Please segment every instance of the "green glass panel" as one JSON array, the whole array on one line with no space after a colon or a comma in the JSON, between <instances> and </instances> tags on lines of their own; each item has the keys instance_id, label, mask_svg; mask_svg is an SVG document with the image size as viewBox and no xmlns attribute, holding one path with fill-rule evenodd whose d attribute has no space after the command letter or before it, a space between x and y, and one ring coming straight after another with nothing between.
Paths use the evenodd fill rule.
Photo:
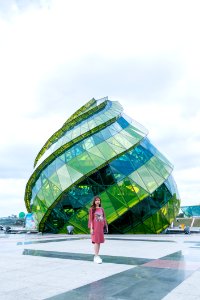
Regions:
<instances>
[{"instance_id":1,"label":"green glass panel","mask_svg":"<svg viewBox=\"0 0 200 300\"><path fill-rule=\"evenodd\" d=\"M39 209L41 213L45 213L47 210L47 208L43 201L42 201L38 199L38 201L37 201L40 208L41 209Z\"/></svg>"},{"instance_id":2,"label":"green glass panel","mask_svg":"<svg viewBox=\"0 0 200 300\"><path fill-rule=\"evenodd\" d=\"M137 234L141 234L148 233L152 234L152 231L148 229L149 228L143 225L144 224L140 224L136 226L135 226L132 231L133 232L128 232L130 233Z\"/></svg>"},{"instance_id":3,"label":"green glass panel","mask_svg":"<svg viewBox=\"0 0 200 300\"><path fill-rule=\"evenodd\" d=\"M103 155L97 147L95 147L97 146L93 147L87 150L88 153L90 154L90 153L94 154L99 157L105 161L106 161L106 160Z\"/></svg>"},{"instance_id":4,"label":"green glass panel","mask_svg":"<svg viewBox=\"0 0 200 300\"><path fill-rule=\"evenodd\" d=\"M63 145L71 141L71 139L69 139L69 137L65 135L63 138Z\"/></svg>"},{"instance_id":5,"label":"green glass panel","mask_svg":"<svg viewBox=\"0 0 200 300\"><path fill-rule=\"evenodd\" d=\"M64 166L63 166L58 170L57 171L58 178L60 183L61 188L63 191L69 186L72 184L72 180L70 176L67 168L65 164Z\"/></svg>"},{"instance_id":6,"label":"green glass panel","mask_svg":"<svg viewBox=\"0 0 200 300\"><path fill-rule=\"evenodd\" d=\"M131 180L130 179L131 186L132 184L133 189L135 192L135 193L140 201L141 201L147 197L148 195L149 197L149 193L144 189Z\"/></svg>"},{"instance_id":7,"label":"green glass panel","mask_svg":"<svg viewBox=\"0 0 200 300\"><path fill-rule=\"evenodd\" d=\"M173 172L173 167L171 167L171 166L167 164L163 164L164 169L166 170L167 174L171 174L172 170Z\"/></svg>"},{"instance_id":8,"label":"green glass panel","mask_svg":"<svg viewBox=\"0 0 200 300\"><path fill-rule=\"evenodd\" d=\"M76 170L68 165L67 167L69 175L70 175L72 182L75 182L83 176L84 175L80 172Z\"/></svg>"},{"instance_id":9,"label":"green glass panel","mask_svg":"<svg viewBox=\"0 0 200 300\"><path fill-rule=\"evenodd\" d=\"M115 137L116 140L123 145L124 145L125 148L128 149L134 145L134 143L129 142L126 138L119 133L120 134L116 134Z\"/></svg>"},{"instance_id":10,"label":"green glass panel","mask_svg":"<svg viewBox=\"0 0 200 300\"><path fill-rule=\"evenodd\" d=\"M118 185L116 184L112 186L107 189L107 192L113 196L114 196L116 200L120 202L120 206L124 206L128 207L127 203L124 199L121 193L121 191Z\"/></svg>"},{"instance_id":11,"label":"green glass panel","mask_svg":"<svg viewBox=\"0 0 200 300\"><path fill-rule=\"evenodd\" d=\"M80 127L76 127L72 132L72 139L76 138L78 135L79 137L81 132Z\"/></svg>"},{"instance_id":12,"label":"green glass panel","mask_svg":"<svg viewBox=\"0 0 200 300\"><path fill-rule=\"evenodd\" d=\"M87 152L83 152L85 153L80 154L77 158L78 161L80 166L80 171L84 173L87 173L96 168L96 167L90 157Z\"/></svg>"},{"instance_id":13,"label":"green glass panel","mask_svg":"<svg viewBox=\"0 0 200 300\"><path fill-rule=\"evenodd\" d=\"M115 146L116 146L122 150L120 151L124 151L126 149L120 142L116 140L114 136L110 137L108 140L107 138L107 143L111 144Z\"/></svg>"},{"instance_id":14,"label":"green glass panel","mask_svg":"<svg viewBox=\"0 0 200 300\"><path fill-rule=\"evenodd\" d=\"M95 121L94 120L90 120L89 122L88 120L88 125L90 130L96 127L97 125Z\"/></svg>"},{"instance_id":15,"label":"green glass panel","mask_svg":"<svg viewBox=\"0 0 200 300\"><path fill-rule=\"evenodd\" d=\"M42 189L45 200L48 206L49 206L53 203L54 199L52 193L49 183L50 182L46 182L45 185L43 185Z\"/></svg>"},{"instance_id":16,"label":"green glass panel","mask_svg":"<svg viewBox=\"0 0 200 300\"><path fill-rule=\"evenodd\" d=\"M107 111L102 115L101 116L101 117L103 121L104 122L105 122L109 119L112 119L113 117L113 115L108 113Z\"/></svg>"},{"instance_id":17,"label":"green glass panel","mask_svg":"<svg viewBox=\"0 0 200 300\"><path fill-rule=\"evenodd\" d=\"M155 179L152 175L148 168L147 169L145 165L142 166L142 167L138 169L138 172L139 174L142 178L146 186L148 191L151 193L160 185L155 181ZM154 174L157 179L159 179L158 176L157 177L155 172ZM161 182L160 180L160 184L162 184L163 183L163 179ZM161 176L160 179L162 179Z\"/></svg>"},{"instance_id":18,"label":"green glass panel","mask_svg":"<svg viewBox=\"0 0 200 300\"><path fill-rule=\"evenodd\" d=\"M173 165L170 163L168 159L167 159L157 150L156 154L155 155L157 158L163 162L165 162L163 163L167 165L172 169L173 169Z\"/></svg>"},{"instance_id":19,"label":"green glass panel","mask_svg":"<svg viewBox=\"0 0 200 300\"><path fill-rule=\"evenodd\" d=\"M152 219L154 223L155 229L155 233L160 233L161 230L163 230L163 220L160 213L159 214L159 210L157 213L152 216Z\"/></svg>"},{"instance_id":20,"label":"green glass panel","mask_svg":"<svg viewBox=\"0 0 200 300\"><path fill-rule=\"evenodd\" d=\"M103 159L91 153L89 153L89 155L92 161L94 166L95 166L95 168L100 166L105 163L105 159Z\"/></svg>"},{"instance_id":21,"label":"green glass panel","mask_svg":"<svg viewBox=\"0 0 200 300\"><path fill-rule=\"evenodd\" d=\"M59 195L60 195L62 191L54 184L50 182L52 193L53 191L53 196L55 200Z\"/></svg>"},{"instance_id":22,"label":"green glass panel","mask_svg":"<svg viewBox=\"0 0 200 300\"><path fill-rule=\"evenodd\" d=\"M150 193L154 190L150 188L157 186L156 185L155 181L154 179L148 171L148 170L144 165L140 167L137 171L139 175L142 179L146 187L147 191L149 191Z\"/></svg>"},{"instance_id":23,"label":"green glass panel","mask_svg":"<svg viewBox=\"0 0 200 300\"><path fill-rule=\"evenodd\" d=\"M34 213L38 213L36 212L40 210L40 207L38 203L39 198L36 196L33 203L32 208L32 212Z\"/></svg>"},{"instance_id":24,"label":"green glass panel","mask_svg":"<svg viewBox=\"0 0 200 300\"><path fill-rule=\"evenodd\" d=\"M149 228L150 231L154 233L156 232L156 230L154 226L154 223L152 217L150 217L144 221L143 224L148 228Z\"/></svg>"},{"instance_id":25,"label":"green glass panel","mask_svg":"<svg viewBox=\"0 0 200 300\"><path fill-rule=\"evenodd\" d=\"M124 149L123 149L117 146L110 143L108 143L111 148L118 154L122 153L122 152L126 150Z\"/></svg>"},{"instance_id":26,"label":"green glass panel","mask_svg":"<svg viewBox=\"0 0 200 300\"><path fill-rule=\"evenodd\" d=\"M89 130L89 128L87 122L86 122L80 126L81 134L81 135Z\"/></svg>"},{"instance_id":27,"label":"green glass panel","mask_svg":"<svg viewBox=\"0 0 200 300\"><path fill-rule=\"evenodd\" d=\"M165 169L164 165L158 158L154 156L154 158L153 156L150 160L153 164L155 168L156 169L152 171L156 171L154 172L159 174L158 175L162 176L165 179L169 176L170 172ZM171 169L170 169L171 171L173 170Z\"/></svg>"},{"instance_id":28,"label":"green glass panel","mask_svg":"<svg viewBox=\"0 0 200 300\"><path fill-rule=\"evenodd\" d=\"M141 131L131 125L126 128L124 130L130 134L130 135L135 137L137 138L141 138L141 136L144 136L144 132Z\"/></svg>"},{"instance_id":29,"label":"green glass panel","mask_svg":"<svg viewBox=\"0 0 200 300\"><path fill-rule=\"evenodd\" d=\"M147 164L144 166L147 166L147 168L152 177L156 180L155 181L156 188L162 184L164 182L163 177L160 176L152 170L151 171L151 167L150 169ZM153 192L152 190L151 193Z\"/></svg>"},{"instance_id":30,"label":"green glass panel","mask_svg":"<svg viewBox=\"0 0 200 300\"><path fill-rule=\"evenodd\" d=\"M41 188L37 194L37 196L40 200L44 201L45 199L43 193Z\"/></svg>"},{"instance_id":31,"label":"green glass panel","mask_svg":"<svg viewBox=\"0 0 200 300\"><path fill-rule=\"evenodd\" d=\"M138 183L136 184L145 190L147 190L147 188L142 179L140 175L137 171L132 172L134 173L128 175L128 179L129 178L136 183Z\"/></svg>"},{"instance_id":32,"label":"green glass panel","mask_svg":"<svg viewBox=\"0 0 200 300\"><path fill-rule=\"evenodd\" d=\"M119 133L133 145L134 145L142 138L140 137L135 137L130 135L126 132L124 131L122 131Z\"/></svg>"},{"instance_id":33,"label":"green glass panel","mask_svg":"<svg viewBox=\"0 0 200 300\"><path fill-rule=\"evenodd\" d=\"M47 207L47 206L43 192L42 188L41 188L38 193L37 196L39 199L39 200L43 202L46 207Z\"/></svg>"},{"instance_id":34,"label":"green glass panel","mask_svg":"<svg viewBox=\"0 0 200 300\"><path fill-rule=\"evenodd\" d=\"M78 157L76 157L72 159L68 162L67 167L68 169L68 165L69 166L74 169L81 173L83 172L80 171L81 167L82 166L80 166Z\"/></svg>"},{"instance_id":35,"label":"green glass panel","mask_svg":"<svg viewBox=\"0 0 200 300\"><path fill-rule=\"evenodd\" d=\"M97 146L97 147L101 152L105 158L107 160L108 160L116 156L118 154L105 142L102 143Z\"/></svg>"},{"instance_id":36,"label":"green glass panel","mask_svg":"<svg viewBox=\"0 0 200 300\"><path fill-rule=\"evenodd\" d=\"M93 139L89 138L85 140L84 143L84 147L87 151L88 150L93 147L95 146Z\"/></svg>"},{"instance_id":37,"label":"green glass panel","mask_svg":"<svg viewBox=\"0 0 200 300\"><path fill-rule=\"evenodd\" d=\"M87 217L88 219L89 211L90 210L82 209L81 210L80 209L76 215L77 218L80 219Z\"/></svg>"},{"instance_id":38,"label":"green glass panel","mask_svg":"<svg viewBox=\"0 0 200 300\"><path fill-rule=\"evenodd\" d=\"M125 205L121 203L123 202L121 202L110 193L108 191L108 190L106 191L109 196L109 198L112 204L116 211L119 216L122 215L128 210L127 205L127 204Z\"/></svg>"},{"instance_id":39,"label":"green glass panel","mask_svg":"<svg viewBox=\"0 0 200 300\"><path fill-rule=\"evenodd\" d=\"M101 193L100 196L102 201L102 205L105 211L107 222L110 223L117 219L118 218L118 214L117 214L115 209L112 204L109 198L109 195L105 192Z\"/></svg>"},{"instance_id":40,"label":"green glass panel","mask_svg":"<svg viewBox=\"0 0 200 300\"><path fill-rule=\"evenodd\" d=\"M175 206L176 207L174 204L175 203L174 199L175 201L175 196L173 196L168 202L166 206L166 215L168 212L168 218L172 218L174 219L176 217L177 213Z\"/></svg>"},{"instance_id":41,"label":"green glass panel","mask_svg":"<svg viewBox=\"0 0 200 300\"><path fill-rule=\"evenodd\" d=\"M55 185L61 190L62 190L59 180L58 176L55 172L50 178L49 176L49 181L53 183Z\"/></svg>"},{"instance_id":42,"label":"green glass panel","mask_svg":"<svg viewBox=\"0 0 200 300\"><path fill-rule=\"evenodd\" d=\"M135 204L139 202L139 199L137 194L136 191L139 191L138 187L136 187L134 188L130 180L126 178L122 181L118 182L118 185L121 191L121 193L125 202L126 202L129 207L131 207L135 205Z\"/></svg>"}]
</instances>

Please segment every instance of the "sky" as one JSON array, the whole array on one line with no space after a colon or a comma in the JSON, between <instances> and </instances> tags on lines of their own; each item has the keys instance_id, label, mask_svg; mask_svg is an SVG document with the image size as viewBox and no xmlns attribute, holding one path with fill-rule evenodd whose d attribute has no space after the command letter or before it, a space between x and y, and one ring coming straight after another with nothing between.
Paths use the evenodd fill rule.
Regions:
<instances>
[{"instance_id":1,"label":"sky","mask_svg":"<svg viewBox=\"0 0 200 300\"><path fill-rule=\"evenodd\" d=\"M36 156L48 138L79 108L92 98L98 99L106 96L113 101L119 101L124 108L124 112L147 128L149 132L148 137L152 143L174 166L173 176L177 184L181 199L181 205L200 205L200 84L199 1L169 0L165 1L155 0L105 0L73 0L0 0L0 134L1 138L0 157L0 217L26 212L24 201L25 186L33 171L33 163Z\"/></svg>"}]
</instances>

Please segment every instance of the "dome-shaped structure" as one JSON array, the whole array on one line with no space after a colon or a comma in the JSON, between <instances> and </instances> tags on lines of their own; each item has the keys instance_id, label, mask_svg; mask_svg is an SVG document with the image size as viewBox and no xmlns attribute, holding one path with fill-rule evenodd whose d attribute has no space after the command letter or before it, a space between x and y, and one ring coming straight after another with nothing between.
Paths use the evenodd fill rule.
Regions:
<instances>
[{"instance_id":1,"label":"dome-shaped structure","mask_svg":"<svg viewBox=\"0 0 200 300\"><path fill-rule=\"evenodd\" d=\"M100 195L109 225L109 233L159 233L169 226L179 212L180 202L176 185L171 175L173 168L171 164L150 142L147 137L147 130L141 125L124 114L122 106L117 101L111 101L107 98L97 100L93 99L73 114L57 132L53 134L40 151L35 160L35 169L26 186L25 199L27 210L33 213L40 231L53 232L66 232L66 225L74 225L74 233L88 233L88 211L94 196Z\"/></svg>"}]
</instances>

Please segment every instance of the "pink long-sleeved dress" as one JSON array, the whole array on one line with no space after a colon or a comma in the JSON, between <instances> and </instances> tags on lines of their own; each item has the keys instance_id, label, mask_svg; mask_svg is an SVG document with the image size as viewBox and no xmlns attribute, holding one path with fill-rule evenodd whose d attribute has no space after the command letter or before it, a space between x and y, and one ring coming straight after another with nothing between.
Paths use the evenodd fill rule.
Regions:
<instances>
[{"instance_id":1,"label":"pink long-sleeved dress","mask_svg":"<svg viewBox=\"0 0 200 300\"><path fill-rule=\"evenodd\" d=\"M98 209L97 207L93 214L92 208L90 208L89 213L89 218L88 227L91 228L91 225L92 223L93 233L91 236L92 243L104 243L104 225L107 226L107 224L104 211L102 207L99 207Z\"/></svg>"}]
</instances>

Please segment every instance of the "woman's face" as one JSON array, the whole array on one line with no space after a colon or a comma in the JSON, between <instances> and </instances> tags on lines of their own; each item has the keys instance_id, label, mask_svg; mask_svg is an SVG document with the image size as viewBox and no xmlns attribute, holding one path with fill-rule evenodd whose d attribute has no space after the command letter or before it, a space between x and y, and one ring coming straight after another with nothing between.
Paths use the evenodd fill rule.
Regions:
<instances>
[{"instance_id":1,"label":"woman's face","mask_svg":"<svg viewBox=\"0 0 200 300\"><path fill-rule=\"evenodd\" d=\"M99 198L96 198L95 200L95 204L98 205L100 205L101 201Z\"/></svg>"}]
</instances>

